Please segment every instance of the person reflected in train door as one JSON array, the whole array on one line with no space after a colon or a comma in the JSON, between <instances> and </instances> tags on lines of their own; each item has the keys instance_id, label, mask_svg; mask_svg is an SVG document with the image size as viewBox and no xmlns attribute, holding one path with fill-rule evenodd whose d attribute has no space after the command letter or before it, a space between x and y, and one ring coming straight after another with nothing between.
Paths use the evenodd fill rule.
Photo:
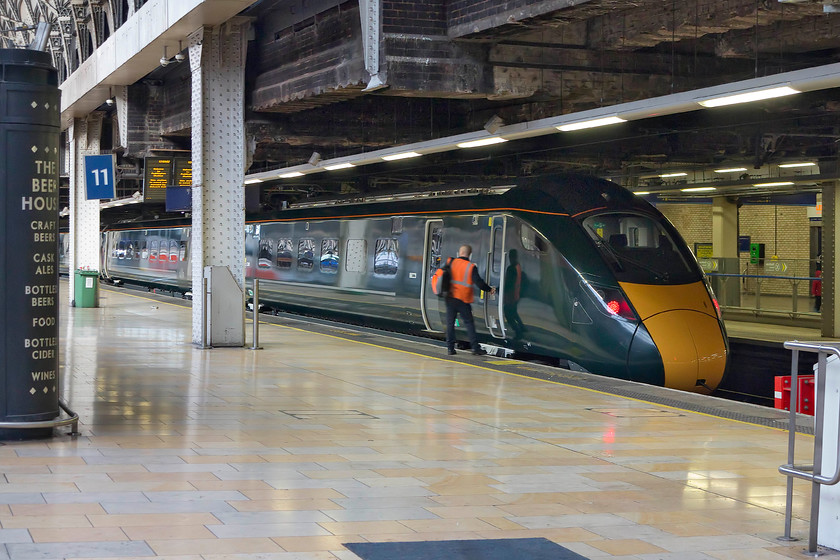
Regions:
<instances>
[{"instance_id":1,"label":"person reflected in train door","mask_svg":"<svg viewBox=\"0 0 840 560\"><path fill-rule=\"evenodd\" d=\"M517 250L511 249L508 255L509 264L506 269L504 281L503 306L503 310L506 323L513 332L513 338L517 339L521 338L525 328L518 314L517 309L521 294L522 284L522 271L521 266L518 261L518 254Z\"/></svg>"},{"instance_id":2,"label":"person reflected in train door","mask_svg":"<svg viewBox=\"0 0 840 560\"><path fill-rule=\"evenodd\" d=\"M822 274L821 267L821 262L818 260L816 264L815 277L811 284L811 294L815 299L815 311L819 313L821 309L822 291L822 282L821 278Z\"/></svg>"},{"instance_id":3,"label":"person reflected in train door","mask_svg":"<svg viewBox=\"0 0 840 560\"><path fill-rule=\"evenodd\" d=\"M470 344L473 355L482 355L487 353L478 345L471 305L474 298L474 288L478 287L494 296L496 290L485 282L479 275L476 265L470 261L472 250L471 245L462 245L459 249L458 257L451 262L451 278L450 291L446 298L447 322L446 341L449 355L455 355L455 325L456 317L460 315L468 334Z\"/></svg>"}]
</instances>

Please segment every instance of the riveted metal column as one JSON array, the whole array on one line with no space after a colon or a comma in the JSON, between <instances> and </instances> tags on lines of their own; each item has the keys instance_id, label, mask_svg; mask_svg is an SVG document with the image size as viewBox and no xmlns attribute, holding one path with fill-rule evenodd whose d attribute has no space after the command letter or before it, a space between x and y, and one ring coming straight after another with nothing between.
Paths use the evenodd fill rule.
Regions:
<instances>
[{"instance_id":1,"label":"riveted metal column","mask_svg":"<svg viewBox=\"0 0 840 560\"><path fill-rule=\"evenodd\" d=\"M116 103L116 112L118 145L124 149L128 148L128 88L125 86L116 86L112 88L112 93Z\"/></svg>"},{"instance_id":2,"label":"riveted metal column","mask_svg":"<svg viewBox=\"0 0 840 560\"><path fill-rule=\"evenodd\" d=\"M244 276L245 248L244 244L245 194L243 183L245 167L244 116L244 77L247 31L250 19L234 18L221 26L198 29L188 37L189 55L192 74L192 158L193 164L191 257L193 286L193 342L205 346L208 329L202 328L205 302L203 283L206 267L228 267L234 281L244 293ZM216 314L209 309L207 315L213 323L210 332L223 332L223 337L208 341L213 345L244 346L244 296L235 305L239 312ZM218 294L210 286L214 303Z\"/></svg>"},{"instance_id":3,"label":"riveted metal column","mask_svg":"<svg viewBox=\"0 0 840 560\"><path fill-rule=\"evenodd\" d=\"M87 200L86 195L84 167L84 155L99 155L102 124L102 115L93 115L84 120L76 119L71 129L70 140L72 169L70 171L70 244L69 267L70 278L69 289L69 300L72 306L76 299L74 273L79 268L99 269L99 229L100 213L99 200Z\"/></svg>"},{"instance_id":4,"label":"riveted metal column","mask_svg":"<svg viewBox=\"0 0 840 560\"><path fill-rule=\"evenodd\" d=\"M359 0L365 67L371 77L364 91L372 91L386 86L386 77L384 72L380 74L380 52L382 37L381 15L382 9L381 0Z\"/></svg>"},{"instance_id":5,"label":"riveted metal column","mask_svg":"<svg viewBox=\"0 0 840 560\"><path fill-rule=\"evenodd\" d=\"M832 338L840 336L840 306L837 301L838 273L838 264L840 256L840 245L838 241L837 221L840 217L840 193L835 180L832 184L824 183L822 193L823 207L822 222L823 226L822 239L823 248L822 269L822 303L821 307L822 325L822 336Z\"/></svg>"}]
</instances>

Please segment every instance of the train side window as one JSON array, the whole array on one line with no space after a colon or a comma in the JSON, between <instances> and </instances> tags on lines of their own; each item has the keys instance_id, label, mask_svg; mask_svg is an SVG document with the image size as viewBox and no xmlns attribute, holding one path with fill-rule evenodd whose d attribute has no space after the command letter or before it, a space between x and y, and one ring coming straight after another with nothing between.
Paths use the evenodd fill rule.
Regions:
<instances>
[{"instance_id":1,"label":"train side window","mask_svg":"<svg viewBox=\"0 0 840 560\"><path fill-rule=\"evenodd\" d=\"M158 257L159 242L157 240L153 240L150 244L149 261L156 261Z\"/></svg>"},{"instance_id":2,"label":"train side window","mask_svg":"<svg viewBox=\"0 0 840 560\"><path fill-rule=\"evenodd\" d=\"M159 261L164 262L169 260L169 246L168 241L164 239L165 240L161 240L160 245L159 256L158 254Z\"/></svg>"},{"instance_id":3,"label":"train side window","mask_svg":"<svg viewBox=\"0 0 840 560\"><path fill-rule=\"evenodd\" d=\"M403 217L401 216L391 217L391 235L395 235L403 233Z\"/></svg>"},{"instance_id":4,"label":"train side window","mask_svg":"<svg viewBox=\"0 0 840 560\"><path fill-rule=\"evenodd\" d=\"M259 240L258 261L258 268L263 269L271 268L274 262L274 249L273 240L269 238L263 238Z\"/></svg>"},{"instance_id":5,"label":"train side window","mask_svg":"<svg viewBox=\"0 0 840 560\"><path fill-rule=\"evenodd\" d=\"M135 257L135 247L133 242L128 242L127 245L125 258L128 260L133 260Z\"/></svg>"},{"instance_id":6,"label":"train side window","mask_svg":"<svg viewBox=\"0 0 840 560\"><path fill-rule=\"evenodd\" d=\"M492 269L494 273L500 273L501 271L502 252L501 248L503 244L502 228L497 226L494 230L493 248L494 247L492 258Z\"/></svg>"},{"instance_id":7,"label":"train side window","mask_svg":"<svg viewBox=\"0 0 840 560\"><path fill-rule=\"evenodd\" d=\"M126 247L126 241L123 240L119 242L117 250L117 258L121 260L125 259Z\"/></svg>"},{"instance_id":8,"label":"train side window","mask_svg":"<svg viewBox=\"0 0 840 560\"><path fill-rule=\"evenodd\" d=\"M376 240L374 258L374 274L388 276L394 276L397 274L399 262L399 253L398 240L391 238L381 238Z\"/></svg>"},{"instance_id":9,"label":"train side window","mask_svg":"<svg viewBox=\"0 0 840 560\"><path fill-rule=\"evenodd\" d=\"M431 278L439 267L440 268L442 264L442 247L443 227L439 225L433 225L432 227L430 239L430 253L428 277Z\"/></svg>"},{"instance_id":10,"label":"train side window","mask_svg":"<svg viewBox=\"0 0 840 560\"><path fill-rule=\"evenodd\" d=\"M179 260L183 262L184 261L186 260L187 252L187 245L186 241L180 241L179 250Z\"/></svg>"},{"instance_id":11,"label":"train side window","mask_svg":"<svg viewBox=\"0 0 840 560\"><path fill-rule=\"evenodd\" d=\"M520 230L520 238L522 246L525 250L543 253L547 251L548 244L547 240L540 235L532 228L526 224L522 224Z\"/></svg>"},{"instance_id":12,"label":"train side window","mask_svg":"<svg viewBox=\"0 0 840 560\"><path fill-rule=\"evenodd\" d=\"M293 248L292 239L288 238L282 238L278 240L276 262L278 269L291 269L292 259L292 252Z\"/></svg>"},{"instance_id":13,"label":"train side window","mask_svg":"<svg viewBox=\"0 0 840 560\"><path fill-rule=\"evenodd\" d=\"M149 255L148 246L146 241L144 240L141 245L140 254L140 258L146 260L144 259L148 259Z\"/></svg>"},{"instance_id":14,"label":"train side window","mask_svg":"<svg viewBox=\"0 0 840 560\"><path fill-rule=\"evenodd\" d=\"M298 269L304 271L311 271L314 266L314 262L315 254L314 256L315 243L314 239L308 238L299 239L297 265Z\"/></svg>"},{"instance_id":15,"label":"train side window","mask_svg":"<svg viewBox=\"0 0 840 560\"><path fill-rule=\"evenodd\" d=\"M350 239L347 243L345 270L348 272L364 273L366 271L367 257L367 244L365 239Z\"/></svg>"},{"instance_id":16,"label":"train side window","mask_svg":"<svg viewBox=\"0 0 840 560\"><path fill-rule=\"evenodd\" d=\"M333 274L337 273L340 261L339 248L339 240L334 238L329 238L327 239L323 239L321 244L320 271L326 273Z\"/></svg>"}]
</instances>

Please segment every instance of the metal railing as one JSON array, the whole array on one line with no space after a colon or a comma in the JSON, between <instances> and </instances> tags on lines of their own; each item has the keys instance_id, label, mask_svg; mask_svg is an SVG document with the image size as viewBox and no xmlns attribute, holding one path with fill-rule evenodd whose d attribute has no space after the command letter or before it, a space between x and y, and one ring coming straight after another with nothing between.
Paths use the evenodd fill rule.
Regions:
<instances>
[{"instance_id":1,"label":"metal railing","mask_svg":"<svg viewBox=\"0 0 840 560\"><path fill-rule=\"evenodd\" d=\"M820 310L800 310L800 299L810 300L810 295L800 295L800 287L804 282L810 288L810 283L823 279L817 277L762 274L741 274L709 272L705 274L711 279L717 279L715 290L722 310L731 310L750 311L756 314L780 314L794 318L801 317L820 317ZM763 281L786 281L790 283L790 288L787 295L780 294L777 289L772 292L762 292ZM748 282L752 282L754 288L748 291L742 287ZM733 288L738 290L736 298L732 298L730 292ZM734 299L740 303L734 306L730 303ZM761 304L764 296L765 305ZM744 305L751 301L752 305Z\"/></svg>"},{"instance_id":2,"label":"metal railing","mask_svg":"<svg viewBox=\"0 0 840 560\"><path fill-rule=\"evenodd\" d=\"M827 366L827 357L832 354L840 359L840 347L790 341L784 343L784 347L792 351L791 376L791 397L787 463L779 467L779 472L787 476L787 484L785 518L785 533L782 538L786 540L796 540L791 537L792 506L793 498L793 477L812 482L810 510L810 519L808 551L814 553L817 549L817 534L819 515L820 485L836 485L840 479L840 444L837 449L834 472L827 476L822 473L825 397ZM796 404L797 398L799 351L804 351L818 354L815 394L815 411L814 426L815 438L812 465L795 465Z\"/></svg>"},{"instance_id":3,"label":"metal railing","mask_svg":"<svg viewBox=\"0 0 840 560\"><path fill-rule=\"evenodd\" d=\"M71 429L68 435L75 436L80 435L78 428L79 417L78 414L69 409L67 405L59 399L58 404L61 409L71 417L67 418L58 418L53 420L28 422L24 421L14 422L15 421L4 422L0 422L0 429L20 429L57 428L55 427L70 425Z\"/></svg>"},{"instance_id":4,"label":"metal railing","mask_svg":"<svg viewBox=\"0 0 840 560\"><path fill-rule=\"evenodd\" d=\"M263 348L259 346L259 279L255 277L253 280L253 333L251 350L258 350Z\"/></svg>"}]
</instances>

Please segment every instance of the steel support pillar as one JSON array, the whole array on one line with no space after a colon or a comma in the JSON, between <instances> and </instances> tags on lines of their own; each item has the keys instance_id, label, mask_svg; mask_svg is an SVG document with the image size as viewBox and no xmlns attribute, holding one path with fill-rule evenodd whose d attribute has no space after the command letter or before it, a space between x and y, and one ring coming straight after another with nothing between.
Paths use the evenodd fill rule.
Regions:
<instances>
[{"instance_id":1,"label":"steel support pillar","mask_svg":"<svg viewBox=\"0 0 840 560\"><path fill-rule=\"evenodd\" d=\"M370 80L364 91L373 91L387 86L385 73L380 71L380 54L382 35L381 15L382 11L381 0L359 0L365 68L370 75Z\"/></svg>"},{"instance_id":2,"label":"steel support pillar","mask_svg":"<svg viewBox=\"0 0 840 560\"><path fill-rule=\"evenodd\" d=\"M725 197L714 197L713 202L712 226L713 256L721 258L738 258L738 212L737 203L731 201Z\"/></svg>"},{"instance_id":3,"label":"steel support pillar","mask_svg":"<svg viewBox=\"0 0 840 560\"><path fill-rule=\"evenodd\" d=\"M69 269L70 279L68 292L70 304L74 304L76 298L74 276L75 270L86 267L92 270L98 270L100 265L99 261L100 211L99 200L87 200L85 182L84 155L99 155L102 126L102 115L94 114L85 119L75 119L68 135L71 156L70 183L70 218Z\"/></svg>"},{"instance_id":4,"label":"steel support pillar","mask_svg":"<svg viewBox=\"0 0 840 560\"><path fill-rule=\"evenodd\" d=\"M840 193L835 180L832 184L824 183L822 192L823 208L822 222L823 226L822 236L823 242L822 277L822 303L821 307L822 323L821 333L823 337L834 338L840 336L840 307L837 303L838 269L838 262L840 262L840 245L838 241L837 221L840 216Z\"/></svg>"},{"instance_id":5,"label":"steel support pillar","mask_svg":"<svg viewBox=\"0 0 840 560\"><path fill-rule=\"evenodd\" d=\"M713 253L717 267L714 272L725 274L740 274L740 262L738 250L738 205L725 197L715 197L713 201L712 222L712 231ZM725 277L711 277L712 285L719 302L726 306L740 306L741 302L740 288L736 279Z\"/></svg>"},{"instance_id":6,"label":"steel support pillar","mask_svg":"<svg viewBox=\"0 0 840 560\"><path fill-rule=\"evenodd\" d=\"M246 18L233 18L221 26L196 30L188 38L190 63L192 74L192 158L193 164L191 257L193 288L193 342L201 346L244 346L244 275L245 252L244 241L245 211L245 191L243 184L245 167L244 100L244 76L247 32L250 20ZM207 267L227 267L241 291L235 304L239 312L218 313L212 308L205 314L204 306L210 302L213 307L223 298L235 298L234 294L221 294L211 285L212 299L205 295L203 281ZM210 328L203 324L205 317L214 322ZM208 340L208 333L223 333L218 337ZM228 301L224 309L230 309Z\"/></svg>"}]
</instances>

